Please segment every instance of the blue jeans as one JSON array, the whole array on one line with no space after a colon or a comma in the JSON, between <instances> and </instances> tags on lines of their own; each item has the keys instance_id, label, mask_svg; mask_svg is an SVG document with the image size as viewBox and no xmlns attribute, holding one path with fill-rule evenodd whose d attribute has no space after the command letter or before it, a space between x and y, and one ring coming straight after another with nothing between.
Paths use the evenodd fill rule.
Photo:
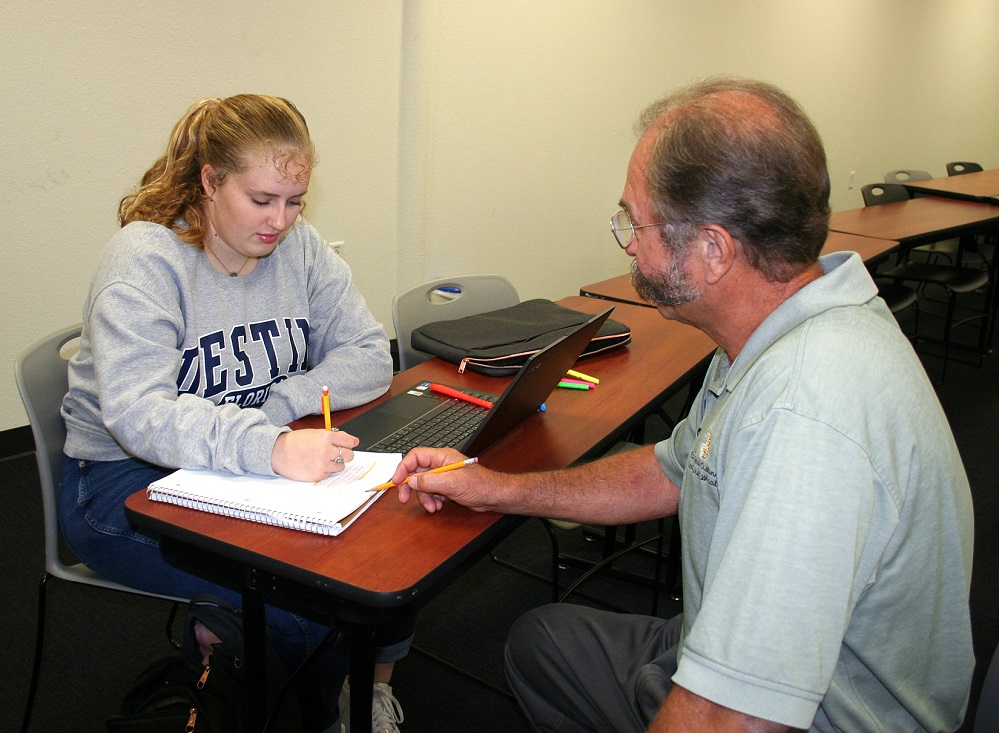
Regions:
<instances>
[{"instance_id":1,"label":"blue jeans","mask_svg":"<svg viewBox=\"0 0 999 733\"><path fill-rule=\"evenodd\" d=\"M85 461L64 457L59 513L62 533L72 551L89 567L111 579L137 589L164 595L188 598L200 593L208 593L222 598L238 608L242 602L240 594L173 567L162 558L157 540L134 529L125 518L124 504L127 497L171 471L133 459L109 462ZM337 721L339 692L350 665L343 651L331 648L309 668L297 690L306 730L323 730ZM276 607L266 606L269 641L290 672L294 670L326 635L327 627ZM376 661L380 663L394 662L406 655L412 638L414 618L378 629Z\"/></svg>"}]
</instances>

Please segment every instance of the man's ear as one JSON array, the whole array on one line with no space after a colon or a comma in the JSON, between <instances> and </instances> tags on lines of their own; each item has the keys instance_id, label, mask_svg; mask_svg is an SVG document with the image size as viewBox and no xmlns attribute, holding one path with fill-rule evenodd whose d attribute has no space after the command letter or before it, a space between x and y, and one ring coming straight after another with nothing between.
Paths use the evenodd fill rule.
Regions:
<instances>
[{"instance_id":1,"label":"man's ear","mask_svg":"<svg viewBox=\"0 0 999 733\"><path fill-rule=\"evenodd\" d=\"M701 253L704 265L704 276L706 281L712 285L716 284L731 270L735 263L738 247L736 242L728 231L723 227L712 223L701 227Z\"/></svg>"}]
</instances>

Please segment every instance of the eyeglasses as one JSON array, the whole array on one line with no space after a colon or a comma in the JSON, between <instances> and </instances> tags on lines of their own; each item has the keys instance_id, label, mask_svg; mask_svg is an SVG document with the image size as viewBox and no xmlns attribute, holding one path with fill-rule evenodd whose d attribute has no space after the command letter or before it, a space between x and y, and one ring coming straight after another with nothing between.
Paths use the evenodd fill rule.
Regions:
<instances>
[{"instance_id":1,"label":"eyeglasses","mask_svg":"<svg viewBox=\"0 0 999 733\"><path fill-rule=\"evenodd\" d=\"M610 222L611 229L615 237L617 242L621 248L627 248L635 238L635 230L643 228L658 226L658 224L635 225L627 210L622 209L612 216Z\"/></svg>"}]
</instances>

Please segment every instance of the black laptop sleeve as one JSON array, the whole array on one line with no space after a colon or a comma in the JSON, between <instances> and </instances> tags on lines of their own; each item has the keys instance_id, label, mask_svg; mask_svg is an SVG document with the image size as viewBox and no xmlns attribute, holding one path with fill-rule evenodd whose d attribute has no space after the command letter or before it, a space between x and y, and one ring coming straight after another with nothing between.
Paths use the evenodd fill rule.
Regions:
<instances>
[{"instance_id":1,"label":"black laptop sleeve","mask_svg":"<svg viewBox=\"0 0 999 733\"><path fill-rule=\"evenodd\" d=\"M545 299L526 300L514 306L452 320L432 322L414 330L411 335L412 347L459 365L459 374L467 368L491 376L508 376L517 372L530 356L591 318L592 314L571 310ZM626 345L631 339L631 330L622 323L608 319L584 350L582 357Z\"/></svg>"}]
</instances>

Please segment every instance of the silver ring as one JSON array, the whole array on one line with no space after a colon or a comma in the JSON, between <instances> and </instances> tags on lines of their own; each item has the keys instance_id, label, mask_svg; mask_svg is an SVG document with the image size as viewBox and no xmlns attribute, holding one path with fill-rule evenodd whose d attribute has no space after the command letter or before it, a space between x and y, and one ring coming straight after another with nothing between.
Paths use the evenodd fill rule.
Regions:
<instances>
[{"instance_id":1,"label":"silver ring","mask_svg":"<svg viewBox=\"0 0 999 733\"><path fill-rule=\"evenodd\" d=\"M337 427L332 427L330 428L331 432L335 432L339 431L339 428Z\"/></svg>"},{"instance_id":2,"label":"silver ring","mask_svg":"<svg viewBox=\"0 0 999 733\"><path fill-rule=\"evenodd\" d=\"M345 461L342 453L342 449L338 446L338 456L332 461L337 464L343 465Z\"/></svg>"}]
</instances>

